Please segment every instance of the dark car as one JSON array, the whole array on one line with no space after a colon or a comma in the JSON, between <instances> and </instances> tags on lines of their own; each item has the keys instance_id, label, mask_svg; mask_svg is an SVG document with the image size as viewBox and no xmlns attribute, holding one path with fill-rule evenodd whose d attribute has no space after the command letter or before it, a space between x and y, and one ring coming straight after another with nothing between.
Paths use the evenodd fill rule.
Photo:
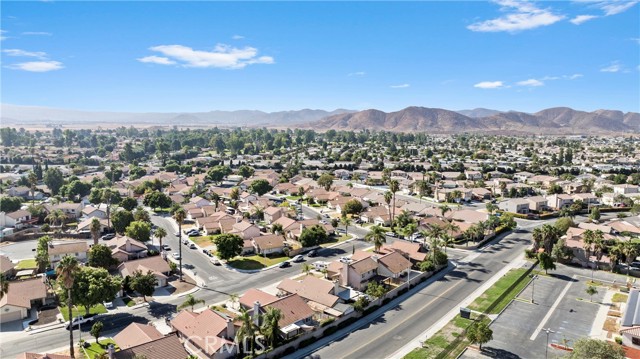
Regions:
<instances>
[{"instance_id":1,"label":"dark car","mask_svg":"<svg viewBox=\"0 0 640 359\"><path fill-rule=\"evenodd\" d=\"M206 256L211 256L211 254L209 250L205 249L202 250L204 254L208 255Z\"/></svg>"},{"instance_id":2,"label":"dark car","mask_svg":"<svg viewBox=\"0 0 640 359\"><path fill-rule=\"evenodd\" d=\"M110 240L114 238L115 238L116 235L113 233L108 233L110 234L106 234L101 237L102 240Z\"/></svg>"},{"instance_id":3,"label":"dark car","mask_svg":"<svg viewBox=\"0 0 640 359\"><path fill-rule=\"evenodd\" d=\"M280 262L279 268L286 268L291 266L290 262L286 261L281 263Z\"/></svg>"},{"instance_id":4,"label":"dark car","mask_svg":"<svg viewBox=\"0 0 640 359\"><path fill-rule=\"evenodd\" d=\"M316 257L317 255L317 251L315 250L310 251L307 255L309 257Z\"/></svg>"}]
</instances>

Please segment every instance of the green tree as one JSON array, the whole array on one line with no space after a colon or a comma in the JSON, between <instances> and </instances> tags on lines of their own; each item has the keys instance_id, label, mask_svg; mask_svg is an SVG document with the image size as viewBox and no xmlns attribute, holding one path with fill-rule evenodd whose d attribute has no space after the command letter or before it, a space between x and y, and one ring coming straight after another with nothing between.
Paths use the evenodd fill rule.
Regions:
<instances>
[{"instance_id":1,"label":"green tree","mask_svg":"<svg viewBox=\"0 0 640 359\"><path fill-rule=\"evenodd\" d=\"M154 235L159 241L159 246L161 249L162 251L163 242L162 244L163 239L167 236L167 233L165 229L161 227L158 227L155 232Z\"/></svg>"},{"instance_id":2,"label":"green tree","mask_svg":"<svg viewBox=\"0 0 640 359\"><path fill-rule=\"evenodd\" d=\"M121 200L120 205L123 208L128 211L131 211L135 209L138 205L138 203L136 199L131 197L126 197Z\"/></svg>"},{"instance_id":3,"label":"green tree","mask_svg":"<svg viewBox=\"0 0 640 359\"><path fill-rule=\"evenodd\" d=\"M369 242L373 242L375 251L378 252L382 246L386 241L386 236L383 228L377 225L371 227L369 232L365 236L365 240Z\"/></svg>"},{"instance_id":4,"label":"green tree","mask_svg":"<svg viewBox=\"0 0 640 359\"><path fill-rule=\"evenodd\" d=\"M243 348L246 348L246 341L248 340L250 344L250 350L253 355L256 332L258 329L250 313L244 308L240 308L240 314L235 319L241 323L240 327L236 333L236 341L239 345L241 351L244 351Z\"/></svg>"},{"instance_id":5,"label":"green tree","mask_svg":"<svg viewBox=\"0 0 640 359\"><path fill-rule=\"evenodd\" d=\"M545 274L547 274L549 269L550 270L555 270L556 268L555 264L552 257L548 254L546 252L542 252L538 254L538 259L540 263L541 268L545 270Z\"/></svg>"},{"instance_id":6,"label":"green tree","mask_svg":"<svg viewBox=\"0 0 640 359\"><path fill-rule=\"evenodd\" d=\"M7 196L9 197L0 197L0 210L7 213L16 211L20 209L23 201L22 198L18 197L13 197Z\"/></svg>"},{"instance_id":7,"label":"green tree","mask_svg":"<svg viewBox=\"0 0 640 359\"><path fill-rule=\"evenodd\" d=\"M371 281L367 286L365 293L371 297L375 298L379 298L385 295L387 291L386 287L384 285Z\"/></svg>"},{"instance_id":8,"label":"green tree","mask_svg":"<svg viewBox=\"0 0 640 359\"><path fill-rule=\"evenodd\" d=\"M482 345L488 342L493 339L493 331L489 327L487 323L483 321L477 321L470 325L467 329L467 339L473 344L478 344L481 351L482 349Z\"/></svg>"},{"instance_id":9,"label":"green tree","mask_svg":"<svg viewBox=\"0 0 640 359\"><path fill-rule=\"evenodd\" d=\"M240 166L237 171L238 175L239 175L246 179L254 175L255 169L249 166L245 165L242 166Z\"/></svg>"},{"instance_id":10,"label":"green tree","mask_svg":"<svg viewBox=\"0 0 640 359\"><path fill-rule=\"evenodd\" d=\"M66 289L67 293L67 304L69 320L72 320L72 308L73 304L72 297L72 290L77 273L80 271L80 265L77 259L72 256L66 255L61 260L56 269L56 273L58 277L58 281L62 287ZM73 330L69 330L69 343L70 357L75 359L73 337Z\"/></svg>"},{"instance_id":11,"label":"green tree","mask_svg":"<svg viewBox=\"0 0 640 359\"><path fill-rule=\"evenodd\" d=\"M134 216L130 211L124 210L116 210L111 215L111 223L115 231L119 234L124 234L126 229L130 224L130 223L134 221Z\"/></svg>"},{"instance_id":12,"label":"green tree","mask_svg":"<svg viewBox=\"0 0 640 359\"><path fill-rule=\"evenodd\" d=\"M193 296L194 295L189 294L184 302L178 306L179 311L180 310L185 308L190 307L192 312L193 312L195 306L199 304L203 304L206 302L202 299L198 299Z\"/></svg>"},{"instance_id":13,"label":"green tree","mask_svg":"<svg viewBox=\"0 0 640 359\"><path fill-rule=\"evenodd\" d=\"M433 271L435 270L435 266L433 262L431 260L427 259L427 260L420 262L419 266L419 270L423 272L428 272Z\"/></svg>"},{"instance_id":14,"label":"green tree","mask_svg":"<svg viewBox=\"0 0 640 359\"><path fill-rule=\"evenodd\" d=\"M594 221L599 221L601 217L600 211L598 207L593 207L590 214L590 219Z\"/></svg>"},{"instance_id":15,"label":"green tree","mask_svg":"<svg viewBox=\"0 0 640 359\"><path fill-rule=\"evenodd\" d=\"M625 352L622 346L614 343L602 340L586 338L581 338L574 343L573 349L568 358L579 359L587 358L592 359L623 359L626 357Z\"/></svg>"},{"instance_id":16,"label":"green tree","mask_svg":"<svg viewBox=\"0 0 640 359\"><path fill-rule=\"evenodd\" d=\"M351 226L351 219L350 219L346 216L342 216L340 222L345 228L345 234L348 235L348 228L350 224Z\"/></svg>"},{"instance_id":17,"label":"green tree","mask_svg":"<svg viewBox=\"0 0 640 359\"><path fill-rule=\"evenodd\" d=\"M89 250L88 255L88 262L89 266L93 267L97 267L101 268L108 269L118 264L118 260L112 257L112 250L108 246L101 244L97 244L92 246Z\"/></svg>"},{"instance_id":18,"label":"green tree","mask_svg":"<svg viewBox=\"0 0 640 359\"><path fill-rule=\"evenodd\" d=\"M352 215L356 215L362 212L364 208L362 204L359 200L353 199L346 202L343 209L343 213Z\"/></svg>"},{"instance_id":19,"label":"green tree","mask_svg":"<svg viewBox=\"0 0 640 359\"><path fill-rule=\"evenodd\" d=\"M392 213L391 220L392 226L395 222L396 200L396 192L398 192L400 188L399 186L399 182L396 180L390 180L389 183L389 190L393 194L393 198Z\"/></svg>"},{"instance_id":20,"label":"green tree","mask_svg":"<svg viewBox=\"0 0 640 359\"><path fill-rule=\"evenodd\" d=\"M85 307L85 314L89 315L91 306L92 307L102 303L114 300L117 294L122 289L122 279L118 276L111 276L106 269L83 266L76 272L71 292L72 298L74 303L81 305ZM61 299L65 299L68 294L63 290L59 293Z\"/></svg>"},{"instance_id":21,"label":"green tree","mask_svg":"<svg viewBox=\"0 0 640 359\"><path fill-rule=\"evenodd\" d=\"M282 224L278 223L273 223L271 227L271 233L278 234L284 234L283 228Z\"/></svg>"},{"instance_id":22,"label":"green tree","mask_svg":"<svg viewBox=\"0 0 640 359\"><path fill-rule=\"evenodd\" d=\"M64 183L63 173L57 168L51 168L45 171L44 178L44 182L51 191L52 195L58 195L60 190Z\"/></svg>"},{"instance_id":23,"label":"green tree","mask_svg":"<svg viewBox=\"0 0 640 359\"><path fill-rule=\"evenodd\" d=\"M598 292L597 288L593 285L588 285L588 286L585 291L586 291L587 294L590 295L590 302L592 302L592 299L593 295L598 294Z\"/></svg>"},{"instance_id":24,"label":"green tree","mask_svg":"<svg viewBox=\"0 0 640 359\"><path fill-rule=\"evenodd\" d=\"M7 278L2 274L0 274L0 301L8 292L9 286L9 282Z\"/></svg>"},{"instance_id":25,"label":"green tree","mask_svg":"<svg viewBox=\"0 0 640 359\"><path fill-rule=\"evenodd\" d=\"M318 185L322 187L327 191L329 191L332 185L334 180L334 176L330 174L326 173L323 173L318 179L317 181Z\"/></svg>"},{"instance_id":26,"label":"green tree","mask_svg":"<svg viewBox=\"0 0 640 359\"><path fill-rule=\"evenodd\" d=\"M249 189L251 193L255 193L259 196L261 196L268 192L273 188L270 184L266 179L258 179L254 181L253 181L249 187Z\"/></svg>"},{"instance_id":27,"label":"green tree","mask_svg":"<svg viewBox=\"0 0 640 359\"><path fill-rule=\"evenodd\" d=\"M224 260L228 260L233 258L241 254L244 242L242 238L237 235L233 234L220 234L214 238L214 242L217 248L217 253L220 258Z\"/></svg>"},{"instance_id":28,"label":"green tree","mask_svg":"<svg viewBox=\"0 0 640 359\"><path fill-rule=\"evenodd\" d=\"M567 217L562 217L557 220L554 224L554 225L558 230L561 234L565 234L569 228L575 226L574 222L571 218Z\"/></svg>"},{"instance_id":29,"label":"green tree","mask_svg":"<svg viewBox=\"0 0 640 359\"><path fill-rule=\"evenodd\" d=\"M300 235L299 240L302 246L306 248L311 247L318 245L327 241L328 236L323 226L317 225L309 227L305 227L302 231Z\"/></svg>"},{"instance_id":30,"label":"green tree","mask_svg":"<svg viewBox=\"0 0 640 359\"><path fill-rule=\"evenodd\" d=\"M166 194L162 192L158 191L153 191L146 194L143 201L144 205L154 209L161 208L167 208L171 206L172 202L171 198Z\"/></svg>"},{"instance_id":31,"label":"green tree","mask_svg":"<svg viewBox=\"0 0 640 359\"><path fill-rule=\"evenodd\" d=\"M38 265L38 270L41 272L50 265L49 256L48 252L49 246L52 240L49 236L43 236L38 239L36 250L36 256L35 258Z\"/></svg>"},{"instance_id":32,"label":"green tree","mask_svg":"<svg viewBox=\"0 0 640 359\"><path fill-rule=\"evenodd\" d=\"M98 244L98 240L102 229L102 226L98 218L94 217L91 222L90 230L93 238L94 244L94 246Z\"/></svg>"},{"instance_id":33,"label":"green tree","mask_svg":"<svg viewBox=\"0 0 640 359\"><path fill-rule=\"evenodd\" d=\"M149 271L145 274L142 271L138 270L135 271L130 279L130 288L142 295L145 302L146 302L146 297L152 295L158 282L153 272Z\"/></svg>"},{"instance_id":34,"label":"green tree","mask_svg":"<svg viewBox=\"0 0 640 359\"><path fill-rule=\"evenodd\" d=\"M178 232L179 236L178 241L179 239L179 258L180 256L179 263L179 276L181 282L183 278L182 267L182 243L181 239L182 231L182 225L187 215L186 210L185 212L184 208L180 207L174 212L173 217L174 219L177 223L179 228Z\"/></svg>"},{"instance_id":35,"label":"green tree","mask_svg":"<svg viewBox=\"0 0 640 359\"><path fill-rule=\"evenodd\" d=\"M231 169L229 167L220 165L212 168L207 171L207 173L206 178L211 181L215 183L219 183L228 175L232 173Z\"/></svg>"},{"instance_id":36,"label":"green tree","mask_svg":"<svg viewBox=\"0 0 640 359\"><path fill-rule=\"evenodd\" d=\"M134 221L136 221L145 222L150 224L151 222L151 218L149 212L148 212L142 207L138 207L133 211Z\"/></svg>"},{"instance_id":37,"label":"green tree","mask_svg":"<svg viewBox=\"0 0 640 359\"><path fill-rule=\"evenodd\" d=\"M99 339L101 332L102 334L103 326L103 322L101 321L96 321L92 326L90 332L90 333L95 339L96 343L100 344L99 343Z\"/></svg>"},{"instance_id":38,"label":"green tree","mask_svg":"<svg viewBox=\"0 0 640 359\"><path fill-rule=\"evenodd\" d=\"M272 307L268 307L263 317L263 322L262 326L260 330L264 336L271 348L275 348L278 344L280 337L280 330L279 323L284 317L280 309Z\"/></svg>"},{"instance_id":39,"label":"green tree","mask_svg":"<svg viewBox=\"0 0 640 359\"><path fill-rule=\"evenodd\" d=\"M354 310L360 313L363 313L369 305L370 303L367 297L365 296L361 296L353 303Z\"/></svg>"},{"instance_id":40,"label":"green tree","mask_svg":"<svg viewBox=\"0 0 640 359\"><path fill-rule=\"evenodd\" d=\"M306 275L309 275L313 269L313 268L310 264L306 263L302 263L304 264L301 267L301 272Z\"/></svg>"},{"instance_id":41,"label":"green tree","mask_svg":"<svg viewBox=\"0 0 640 359\"><path fill-rule=\"evenodd\" d=\"M132 221L126 229L125 232L126 235L131 238L142 242L146 242L150 240L151 226L149 223L140 221Z\"/></svg>"}]
</instances>

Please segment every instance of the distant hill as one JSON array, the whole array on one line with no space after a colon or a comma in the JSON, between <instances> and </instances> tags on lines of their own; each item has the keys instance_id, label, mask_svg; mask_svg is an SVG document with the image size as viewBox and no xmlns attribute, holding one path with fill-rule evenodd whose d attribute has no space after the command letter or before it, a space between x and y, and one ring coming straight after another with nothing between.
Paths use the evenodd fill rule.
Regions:
<instances>
[{"instance_id":1,"label":"distant hill","mask_svg":"<svg viewBox=\"0 0 640 359\"><path fill-rule=\"evenodd\" d=\"M483 108L474 108L476 109L468 110L463 110L455 111L465 116L473 118L478 118L491 116L499 113L503 111L501 111Z\"/></svg>"},{"instance_id":2,"label":"distant hill","mask_svg":"<svg viewBox=\"0 0 640 359\"><path fill-rule=\"evenodd\" d=\"M437 108L409 107L399 111L386 113L376 110L368 110L352 113L347 113L329 116L321 120L310 123L304 126L320 130L333 129L355 130L370 129L403 132L422 131L434 133L449 133L474 132L512 134L598 134L632 132L640 132L640 114L631 112L625 114L619 111L605 110L599 110L592 112L579 111L568 108L550 108L532 114L514 111L504 112L497 112L487 116L475 118L456 112ZM475 114L482 112L478 110Z\"/></svg>"},{"instance_id":3,"label":"distant hill","mask_svg":"<svg viewBox=\"0 0 640 359\"><path fill-rule=\"evenodd\" d=\"M284 111L267 113L262 111L243 110L235 111L219 111L184 113L139 113L84 111L42 107L2 104L0 121L6 125L51 124L79 124L106 123L127 125L146 124L169 125L197 125L204 126L208 125L235 126L283 126L314 121L325 117L354 111L342 109L330 111L306 109L295 111Z\"/></svg>"}]
</instances>

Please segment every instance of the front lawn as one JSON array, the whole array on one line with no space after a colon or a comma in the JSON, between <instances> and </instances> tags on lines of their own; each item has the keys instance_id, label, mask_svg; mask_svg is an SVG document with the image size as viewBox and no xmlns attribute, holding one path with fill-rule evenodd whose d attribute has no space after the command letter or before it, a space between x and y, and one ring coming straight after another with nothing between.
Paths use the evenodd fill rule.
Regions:
<instances>
[{"instance_id":1,"label":"front lawn","mask_svg":"<svg viewBox=\"0 0 640 359\"><path fill-rule=\"evenodd\" d=\"M24 259L26 260L22 260L16 265L15 270L19 271L22 270L31 269L35 269L38 267L37 263L35 259Z\"/></svg>"},{"instance_id":2,"label":"front lawn","mask_svg":"<svg viewBox=\"0 0 640 359\"><path fill-rule=\"evenodd\" d=\"M255 270L265 268L285 261L290 258L286 256L276 257L265 257L257 255L253 256L245 257L237 257L234 259L227 262L227 264L235 268L243 270Z\"/></svg>"},{"instance_id":3,"label":"front lawn","mask_svg":"<svg viewBox=\"0 0 640 359\"><path fill-rule=\"evenodd\" d=\"M530 282L531 278L527 276L521 278L526 271L524 268L517 268L509 271L492 286L488 289L469 306L470 309L485 313L490 309L489 314L497 314ZM508 288L517 282L513 288L507 292Z\"/></svg>"},{"instance_id":4,"label":"front lawn","mask_svg":"<svg viewBox=\"0 0 640 359\"><path fill-rule=\"evenodd\" d=\"M101 304L91 307L89 311L90 314L98 314L107 313L107 309ZM84 316L86 312L84 306L74 306L72 310L72 317L76 317L80 315ZM69 321L68 314L68 308L65 306L60 306L59 308L60 312L64 318L65 321Z\"/></svg>"},{"instance_id":5,"label":"front lawn","mask_svg":"<svg viewBox=\"0 0 640 359\"><path fill-rule=\"evenodd\" d=\"M351 238L351 236L345 234L339 237L335 235L329 237L327 242L320 244L321 247L327 247L334 244L338 243L343 242Z\"/></svg>"},{"instance_id":6,"label":"front lawn","mask_svg":"<svg viewBox=\"0 0 640 359\"><path fill-rule=\"evenodd\" d=\"M135 305L136 305L136 303L132 298L128 297L123 297L122 299L124 303L125 303L127 307L131 307Z\"/></svg>"},{"instance_id":7,"label":"front lawn","mask_svg":"<svg viewBox=\"0 0 640 359\"><path fill-rule=\"evenodd\" d=\"M189 239L197 245L203 248L207 247L213 244L212 237L210 236L199 236L197 237L189 237Z\"/></svg>"},{"instance_id":8,"label":"front lawn","mask_svg":"<svg viewBox=\"0 0 640 359\"><path fill-rule=\"evenodd\" d=\"M86 358L91 359L98 357L103 353L105 353L108 347L112 343L117 351L118 348L113 339L109 338L100 340L100 343L93 343L87 348L83 348L84 352Z\"/></svg>"}]
</instances>

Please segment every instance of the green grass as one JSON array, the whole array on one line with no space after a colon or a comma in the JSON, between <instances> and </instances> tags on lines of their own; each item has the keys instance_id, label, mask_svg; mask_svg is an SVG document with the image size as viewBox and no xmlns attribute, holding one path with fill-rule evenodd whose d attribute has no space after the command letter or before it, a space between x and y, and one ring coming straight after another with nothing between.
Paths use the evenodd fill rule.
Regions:
<instances>
[{"instance_id":1,"label":"green grass","mask_svg":"<svg viewBox=\"0 0 640 359\"><path fill-rule=\"evenodd\" d=\"M129 297L124 297L122 298L127 307L131 307L135 305L136 304L134 300Z\"/></svg>"},{"instance_id":2,"label":"green grass","mask_svg":"<svg viewBox=\"0 0 640 359\"><path fill-rule=\"evenodd\" d=\"M628 295L620 293L616 293L613 295L612 302L616 303L617 302L626 302L628 298Z\"/></svg>"},{"instance_id":3,"label":"green grass","mask_svg":"<svg viewBox=\"0 0 640 359\"><path fill-rule=\"evenodd\" d=\"M499 299L512 284L519 280L522 275L527 271L523 268L513 269L507 273L472 303L468 308L485 313L484 312ZM525 277L510 291L493 307L489 314L497 314L528 284L531 279L529 277Z\"/></svg>"},{"instance_id":4,"label":"green grass","mask_svg":"<svg viewBox=\"0 0 640 359\"><path fill-rule=\"evenodd\" d=\"M18 271L21 270L31 269L35 269L38 267L37 263L35 259L24 259L26 260L22 260L16 265L15 269Z\"/></svg>"},{"instance_id":5,"label":"green grass","mask_svg":"<svg viewBox=\"0 0 640 359\"><path fill-rule=\"evenodd\" d=\"M89 313L92 314L98 314L107 313L107 309L101 304L91 307ZM72 316L75 317L81 315L85 315L85 308L82 306L75 306L72 310ZM59 308L60 312L64 318L65 321L69 321L68 314L68 310L66 306L60 306Z\"/></svg>"},{"instance_id":6,"label":"green grass","mask_svg":"<svg viewBox=\"0 0 640 359\"><path fill-rule=\"evenodd\" d=\"M276 257L265 257L257 255L253 256L245 257L237 257L237 258L227 262L227 264L235 268L245 270L255 270L265 268L285 261L290 258L286 256Z\"/></svg>"},{"instance_id":7,"label":"green grass","mask_svg":"<svg viewBox=\"0 0 640 359\"><path fill-rule=\"evenodd\" d=\"M296 201L302 198L299 196L286 196L286 199L289 200Z\"/></svg>"},{"instance_id":8,"label":"green grass","mask_svg":"<svg viewBox=\"0 0 640 359\"><path fill-rule=\"evenodd\" d=\"M109 344L113 344L117 350L118 348L113 339L110 338L106 339L102 339L99 344L94 342L87 348L83 348L84 352L86 358L92 359L98 356L103 353L105 353L107 348Z\"/></svg>"},{"instance_id":9,"label":"green grass","mask_svg":"<svg viewBox=\"0 0 640 359\"><path fill-rule=\"evenodd\" d=\"M343 242L351 238L351 236L346 234L339 237L335 236L330 236L328 241L319 245L322 247L327 247L334 244L338 243Z\"/></svg>"},{"instance_id":10,"label":"green grass","mask_svg":"<svg viewBox=\"0 0 640 359\"><path fill-rule=\"evenodd\" d=\"M189 241L190 240L196 244L201 247L207 247L213 244L212 237L210 236L200 236L196 237L189 237Z\"/></svg>"}]
</instances>

